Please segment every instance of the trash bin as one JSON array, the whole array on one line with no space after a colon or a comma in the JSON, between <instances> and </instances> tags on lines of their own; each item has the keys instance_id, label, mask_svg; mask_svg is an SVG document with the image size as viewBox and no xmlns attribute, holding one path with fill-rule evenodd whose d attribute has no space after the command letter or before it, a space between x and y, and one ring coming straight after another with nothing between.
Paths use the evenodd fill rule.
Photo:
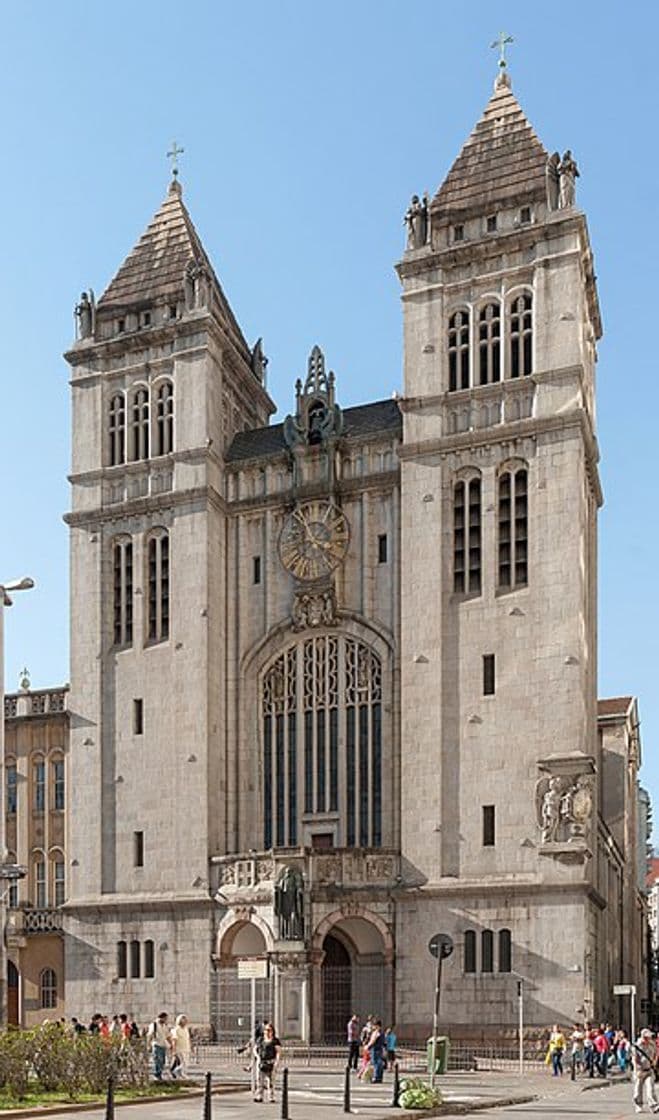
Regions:
<instances>
[{"instance_id":1,"label":"trash bin","mask_svg":"<svg viewBox=\"0 0 659 1120\"><path fill-rule=\"evenodd\" d=\"M450 1046L450 1040L448 1036L437 1036L435 1050L435 1074L445 1074L448 1069ZM433 1040L432 1037L427 1040L427 1064L428 1072L432 1073L432 1058Z\"/></svg>"}]
</instances>

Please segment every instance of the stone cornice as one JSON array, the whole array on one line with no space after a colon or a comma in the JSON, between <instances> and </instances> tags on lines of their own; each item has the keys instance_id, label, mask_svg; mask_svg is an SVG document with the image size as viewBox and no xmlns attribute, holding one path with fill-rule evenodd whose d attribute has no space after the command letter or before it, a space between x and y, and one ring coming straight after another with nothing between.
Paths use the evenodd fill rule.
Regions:
<instances>
[{"instance_id":1,"label":"stone cornice","mask_svg":"<svg viewBox=\"0 0 659 1120\"><path fill-rule=\"evenodd\" d=\"M247 512L255 512L275 507L292 507L295 502L328 497L327 481L318 480L296 488L227 502L227 513L231 515ZM396 489L399 484L399 469L338 481L333 488L333 494L339 497L349 497L356 493Z\"/></svg>"},{"instance_id":2,"label":"stone cornice","mask_svg":"<svg viewBox=\"0 0 659 1120\"><path fill-rule=\"evenodd\" d=\"M519 878L512 880L489 878L476 879L453 880L449 883L431 883L417 887L401 886L392 890L392 894L399 899L411 900L415 897L422 898L430 897L437 898L474 897L478 898L501 895L511 896L547 894L572 894L585 892L590 896L593 891L592 885L585 879L563 882L529 878Z\"/></svg>"},{"instance_id":3,"label":"stone cornice","mask_svg":"<svg viewBox=\"0 0 659 1120\"><path fill-rule=\"evenodd\" d=\"M131 475L147 474L152 470L159 470L163 467L170 466L177 462L196 463L209 461L221 468L223 464L221 457L211 448L204 446L199 446L173 452L162 456L150 458L68 475L67 479L72 485L99 482L104 480L111 481L119 480L124 474Z\"/></svg>"},{"instance_id":4,"label":"stone cornice","mask_svg":"<svg viewBox=\"0 0 659 1120\"><path fill-rule=\"evenodd\" d=\"M203 506L205 502L223 514L227 512L226 503L220 494L212 486L202 486L193 489L170 491L95 508L69 512L63 515L63 519L70 527L96 529L104 524L118 522L147 514L157 513L187 505Z\"/></svg>"},{"instance_id":5,"label":"stone cornice","mask_svg":"<svg viewBox=\"0 0 659 1120\"><path fill-rule=\"evenodd\" d=\"M148 910L168 910L180 908L206 910L215 909L217 903L208 895L201 895L195 892L163 892L162 894L147 892L141 893L137 892L128 894L106 894L70 899L60 909L66 916L98 910L126 910L138 913Z\"/></svg>"}]
</instances>

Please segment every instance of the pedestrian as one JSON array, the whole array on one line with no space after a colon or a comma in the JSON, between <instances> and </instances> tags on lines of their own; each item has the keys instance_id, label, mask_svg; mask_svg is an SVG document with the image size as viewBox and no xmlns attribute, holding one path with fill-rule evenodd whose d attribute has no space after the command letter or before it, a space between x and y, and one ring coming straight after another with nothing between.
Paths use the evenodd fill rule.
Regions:
<instances>
[{"instance_id":1,"label":"pedestrian","mask_svg":"<svg viewBox=\"0 0 659 1120\"><path fill-rule=\"evenodd\" d=\"M122 1033L121 1028L120 1016L116 1013L112 1018L111 1022L109 1026L109 1035L113 1037L121 1037Z\"/></svg>"},{"instance_id":2,"label":"pedestrian","mask_svg":"<svg viewBox=\"0 0 659 1120\"><path fill-rule=\"evenodd\" d=\"M603 1027L602 1027L595 1033L594 1046L596 1053L596 1059L595 1063L599 1077L605 1078L607 1076L609 1052L610 1048L608 1038Z\"/></svg>"},{"instance_id":3,"label":"pedestrian","mask_svg":"<svg viewBox=\"0 0 659 1120\"><path fill-rule=\"evenodd\" d=\"M552 1068L552 1076L562 1076L563 1072L562 1061L563 1055L565 1048L565 1039L557 1024L554 1024L551 1031L546 1059L546 1064L551 1064Z\"/></svg>"},{"instance_id":4,"label":"pedestrian","mask_svg":"<svg viewBox=\"0 0 659 1120\"><path fill-rule=\"evenodd\" d=\"M172 1055L170 1070L172 1078L186 1079L191 1055L191 1040L187 1017L183 1014L178 1014L171 1032L170 1040Z\"/></svg>"},{"instance_id":5,"label":"pedestrian","mask_svg":"<svg viewBox=\"0 0 659 1120\"><path fill-rule=\"evenodd\" d=\"M99 1034L104 1040L108 1041L110 1038L110 1027L107 1015L101 1015L99 1025Z\"/></svg>"},{"instance_id":6,"label":"pedestrian","mask_svg":"<svg viewBox=\"0 0 659 1120\"><path fill-rule=\"evenodd\" d=\"M162 1076L166 1061L169 1044L169 1037L168 1016L167 1012L162 1011L150 1025L147 1032L147 1042L152 1050L155 1080L162 1081Z\"/></svg>"},{"instance_id":7,"label":"pedestrian","mask_svg":"<svg viewBox=\"0 0 659 1120\"><path fill-rule=\"evenodd\" d=\"M131 1026L128 1020L128 1015L124 1013L119 1015L120 1032L122 1040L125 1042L131 1039Z\"/></svg>"},{"instance_id":8,"label":"pedestrian","mask_svg":"<svg viewBox=\"0 0 659 1120\"><path fill-rule=\"evenodd\" d=\"M584 1046L584 1059L585 1069L588 1074L589 1078L593 1078L594 1074L596 1055L594 1044L595 1032L588 1028L585 1033Z\"/></svg>"},{"instance_id":9,"label":"pedestrian","mask_svg":"<svg viewBox=\"0 0 659 1120\"><path fill-rule=\"evenodd\" d=\"M71 1018L70 1025L73 1033L76 1037L82 1034L87 1033L86 1028L75 1016Z\"/></svg>"},{"instance_id":10,"label":"pedestrian","mask_svg":"<svg viewBox=\"0 0 659 1120\"><path fill-rule=\"evenodd\" d=\"M254 1055L257 1065L257 1077L256 1092L254 1098L255 1102L262 1102L267 1091L269 1103L275 1103L275 1092L274 1088L275 1076L279 1063L281 1052L281 1044L270 1022L264 1025L262 1036L254 1047Z\"/></svg>"},{"instance_id":11,"label":"pedestrian","mask_svg":"<svg viewBox=\"0 0 659 1120\"><path fill-rule=\"evenodd\" d=\"M135 1040L141 1038L141 1032L139 1027L133 1015L132 1014L128 1016L130 1027L130 1036L131 1040Z\"/></svg>"},{"instance_id":12,"label":"pedestrian","mask_svg":"<svg viewBox=\"0 0 659 1120\"><path fill-rule=\"evenodd\" d=\"M621 1073L626 1073L630 1059L630 1052L631 1048L627 1034L625 1030L620 1030L617 1035L616 1050L615 1050L618 1067Z\"/></svg>"},{"instance_id":13,"label":"pedestrian","mask_svg":"<svg viewBox=\"0 0 659 1120\"><path fill-rule=\"evenodd\" d=\"M100 1028L102 1019L102 1015L99 1013L94 1013L91 1018L88 1029L90 1034L95 1035L100 1034Z\"/></svg>"},{"instance_id":14,"label":"pedestrian","mask_svg":"<svg viewBox=\"0 0 659 1120\"><path fill-rule=\"evenodd\" d=\"M346 1030L348 1049L348 1056L347 1063L349 1068L356 1071L358 1067L359 1060L360 1038L360 1023L359 1018L354 1012L348 1021Z\"/></svg>"},{"instance_id":15,"label":"pedestrian","mask_svg":"<svg viewBox=\"0 0 659 1120\"><path fill-rule=\"evenodd\" d=\"M659 1112L659 1105L655 1096L654 1085L655 1071L657 1060L657 1046L651 1031L647 1028L642 1030L636 1042L632 1048L632 1059L634 1075L633 1080L633 1100L635 1112L640 1114L643 1110L646 1096L650 1112Z\"/></svg>"},{"instance_id":16,"label":"pedestrian","mask_svg":"<svg viewBox=\"0 0 659 1120\"><path fill-rule=\"evenodd\" d=\"M385 1067L393 1070L396 1059L397 1037L394 1026L390 1025L385 1032L385 1042L386 1058Z\"/></svg>"},{"instance_id":17,"label":"pedestrian","mask_svg":"<svg viewBox=\"0 0 659 1120\"><path fill-rule=\"evenodd\" d=\"M573 1030L570 1036L571 1048L571 1063L576 1073L582 1071L584 1064L584 1053L585 1033L576 1022L573 1026Z\"/></svg>"},{"instance_id":18,"label":"pedestrian","mask_svg":"<svg viewBox=\"0 0 659 1120\"><path fill-rule=\"evenodd\" d=\"M377 1018L373 1025L373 1030L368 1044L368 1048L373 1068L373 1083L380 1083L383 1081L385 1038L381 1021Z\"/></svg>"}]
</instances>

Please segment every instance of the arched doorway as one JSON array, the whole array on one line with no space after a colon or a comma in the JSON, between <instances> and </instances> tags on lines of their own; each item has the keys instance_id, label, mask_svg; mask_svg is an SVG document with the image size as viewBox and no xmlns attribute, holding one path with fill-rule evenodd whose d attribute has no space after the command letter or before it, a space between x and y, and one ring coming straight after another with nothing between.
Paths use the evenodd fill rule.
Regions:
<instances>
[{"instance_id":1,"label":"arched doorway","mask_svg":"<svg viewBox=\"0 0 659 1120\"><path fill-rule=\"evenodd\" d=\"M327 928L321 943L323 954L320 974L317 978L314 1032L316 1038L327 1043L344 1042L347 1019L353 1011L363 1019L371 1013L384 1020L392 1017L393 1004L391 958L387 953L383 934L375 923L362 916L339 917Z\"/></svg>"},{"instance_id":2,"label":"arched doorway","mask_svg":"<svg viewBox=\"0 0 659 1120\"><path fill-rule=\"evenodd\" d=\"M251 921L238 921L229 928L221 940L216 980L213 1020L217 1041L221 1042L240 1043L246 1042L250 1036L252 980L238 978L238 961L256 958L263 959L267 958L267 947L264 932ZM272 1019L274 1013L272 976L253 980L255 999L256 1021Z\"/></svg>"},{"instance_id":3,"label":"arched doorway","mask_svg":"<svg viewBox=\"0 0 659 1120\"><path fill-rule=\"evenodd\" d=\"M8 959L7 966L7 1021L9 1025L18 1026L20 1019L19 994L19 973L16 967L12 961Z\"/></svg>"}]
</instances>

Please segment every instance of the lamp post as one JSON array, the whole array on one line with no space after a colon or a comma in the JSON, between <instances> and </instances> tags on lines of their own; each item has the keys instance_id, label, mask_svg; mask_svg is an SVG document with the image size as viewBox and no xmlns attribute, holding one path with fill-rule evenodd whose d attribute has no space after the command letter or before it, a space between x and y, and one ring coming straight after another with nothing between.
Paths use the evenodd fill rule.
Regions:
<instances>
[{"instance_id":1,"label":"lamp post","mask_svg":"<svg viewBox=\"0 0 659 1120\"><path fill-rule=\"evenodd\" d=\"M5 763L4 658L4 609L12 605L11 593L32 589L35 581L28 576L17 580L0 583L0 852L2 861L0 865L0 879L14 879L24 877L24 869L6 863L6 826ZM7 1025L7 958L6 935L6 897L9 890L5 889L0 895L0 1029Z\"/></svg>"},{"instance_id":2,"label":"lamp post","mask_svg":"<svg viewBox=\"0 0 659 1120\"><path fill-rule=\"evenodd\" d=\"M516 978L517 988L518 1033L518 1057L519 1075L523 1078L524 1070L524 983L527 978L511 969L511 974Z\"/></svg>"}]
</instances>

